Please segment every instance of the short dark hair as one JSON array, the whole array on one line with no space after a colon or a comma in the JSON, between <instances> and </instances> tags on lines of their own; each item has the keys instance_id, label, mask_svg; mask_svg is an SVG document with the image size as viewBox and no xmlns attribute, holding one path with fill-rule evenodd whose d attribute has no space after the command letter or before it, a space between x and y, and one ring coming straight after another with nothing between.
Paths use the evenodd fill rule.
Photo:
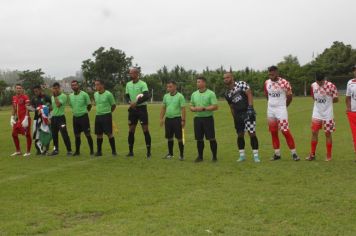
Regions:
<instances>
[{"instance_id":1,"label":"short dark hair","mask_svg":"<svg viewBox=\"0 0 356 236\"><path fill-rule=\"evenodd\" d=\"M176 81L172 80L170 80L166 83L169 84L177 85Z\"/></svg>"},{"instance_id":2,"label":"short dark hair","mask_svg":"<svg viewBox=\"0 0 356 236\"><path fill-rule=\"evenodd\" d=\"M202 75L198 75L196 78L196 80L203 80L205 83L207 81L205 77Z\"/></svg>"},{"instance_id":3,"label":"short dark hair","mask_svg":"<svg viewBox=\"0 0 356 236\"><path fill-rule=\"evenodd\" d=\"M78 83L78 84L80 83L76 80L72 80L71 83Z\"/></svg>"},{"instance_id":4,"label":"short dark hair","mask_svg":"<svg viewBox=\"0 0 356 236\"><path fill-rule=\"evenodd\" d=\"M37 89L41 89L43 88L39 85L36 85L32 87L32 90Z\"/></svg>"},{"instance_id":5,"label":"short dark hair","mask_svg":"<svg viewBox=\"0 0 356 236\"><path fill-rule=\"evenodd\" d=\"M355 71L356 70L356 66L355 64L352 68L352 71Z\"/></svg>"},{"instance_id":6,"label":"short dark hair","mask_svg":"<svg viewBox=\"0 0 356 236\"><path fill-rule=\"evenodd\" d=\"M60 86L61 88L60 83L56 82L52 84L52 88L55 87L59 87L60 89Z\"/></svg>"},{"instance_id":7,"label":"short dark hair","mask_svg":"<svg viewBox=\"0 0 356 236\"><path fill-rule=\"evenodd\" d=\"M325 74L321 72L317 72L315 75L316 82L317 81L323 81L325 78Z\"/></svg>"},{"instance_id":8,"label":"short dark hair","mask_svg":"<svg viewBox=\"0 0 356 236\"><path fill-rule=\"evenodd\" d=\"M105 85L103 80L99 79L96 79L95 82L99 82L101 85Z\"/></svg>"},{"instance_id":9,"label":"short dark hair","mask_svg":"<svg viewBox=\"0 0 356 236\"><path fill-rule=\"evenodd\" d=\"M278 71L278 67L274 65L273 65L269 67L268 66L268 70L269 72L274 71Z\"/></svg>"},{"instance_id":10,"label":"short dark hair","mask_svg":"<svg viewBox=\"0 0 356 236\"><path fill-rule=\"evenodd\" d=\"M18 86L23 87L22 84L17 83L15 86L16 88Z\"/></svg>"}]
</instances>

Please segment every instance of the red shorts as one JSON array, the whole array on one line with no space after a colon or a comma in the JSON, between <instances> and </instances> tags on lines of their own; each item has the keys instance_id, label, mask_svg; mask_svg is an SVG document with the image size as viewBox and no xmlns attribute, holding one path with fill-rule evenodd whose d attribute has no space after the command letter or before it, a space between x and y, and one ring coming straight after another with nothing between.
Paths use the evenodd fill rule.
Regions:
<instances>
[{"instance_id":1,"label":"red shorts","mask_svg":"<svg viewBox=\"0 0 356 236\"><path fill-rule=\"evenodd\" d=\"M332 118L332 120L321 120L313 118L312 121L311 128L312 132L316 132L320 130L320 129L324 127L324 132L327 133L331 133L335 131L335 122Z\"/></svg>"},{"instance_id":2,"label":"red shorts","mask_svg":"<svg viewBox=\"0 0 356 236\"><path fill-rule=\"evenodd\" d=\"M31 120L32 119L28 118L28 127L26 128L22 127L22 120L17 122L13 127L12 132L19 135L19 134L24 135L31 134Z\"/></svg>"}]
</instances>

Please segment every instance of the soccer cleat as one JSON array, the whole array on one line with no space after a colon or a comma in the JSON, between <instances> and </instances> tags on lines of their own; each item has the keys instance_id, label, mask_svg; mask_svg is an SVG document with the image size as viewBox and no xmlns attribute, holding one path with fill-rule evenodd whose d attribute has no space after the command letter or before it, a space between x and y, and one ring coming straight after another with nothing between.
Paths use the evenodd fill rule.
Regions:
<instances>
[{"instance_id":1,"label":"soccer cleat","mask_svg":"<svg viewBox=\"0 0 356 236\"><path fill-rule=\"evenodd\" d=\"M185 160L184 159L184 156L180 156L179 159L181 161Z\"/></svg>"},{"instance_id":2,"label":"soccer cleat","mask_svg":"<svg viewBox=\"0 0 356 236\"><path fill-rule=\"evenodd\" d=\"M168 154L161 159L172 159L173 157L173 155L169 154Z\"/></svg>"},{"instance_id":3,"label":"soccer cleat","mask_svg":"<svg viewBox=\"0 0 356 236\"><path fill-rule=\"evenodd\" d=\"M94 152L92 150L90 153L90 156L94 156Z\"/></svg>"},{"instance_id":4,"label":"soccer cleat","mask_svg":"<svg viewBox=\"0 0 356 236\"><path fill-rule=\"evenodd\" d=\"M245 156L241 155L237 161L238 162L242 162L246 160Z\"/></svg>"},{"instance_id":5,"label":"soccer cleat","mask_svg":"<svg viewBox=\"0 0 356 236\"><path fill-rule=\"evenodd\" d=\"M316 159L315 155L310 155L304 159L307 161L314 161Z\"/></svg>"},{"instance_id":6,"label":"soccer cleat","mask_svg":"<svg viewBox=\"0 0 356 236\"><path fill-rule=\"evenodd\" d=\"M292 159L295 161L300 161L300 160L299 156L295 153L292 155Z\"/></svg>"},{"instance_id":7,"label":"soccer cleat","mask_svg":"<svg viewBox=\"0 0 356 236\"><path fill-rule=\"evenodd\" d=\"M112 156L115 157L117 157L117 152L112 152Z\"/></svg>"},{"instance_id":8,"label":"soccer cleat","mask_svg":"<svg viewBox=\"0 0 356 236\"><path fill-rule=\"evenodd\" d=\"M26 152L23 156L24 157L28 157L32 154L30 152Z\"/></svg>"},{"instance_id":9,"label":"soccer cleat","mask_svg":"<svg viewBox=\"0 0 356 236\"><path fill-rule=\"evenodd\" d=\"M15 152L9 156L12 156L10 157L18 156L22 154L21 152Z\"/></svg>"},{"instance_id":10,"label":"soccer cleat","mask_svg":"<svg viewBox=\"0 0 356 236\"><path fill-rule=\"evenodd\" d=\"M55 156L59 154L60 153L56 150L55 150L50 153L48 153L48 156Z\"/></svg>"},{"instance_id":11,"label":"soccer cleat","mask_svg":"<svg viewBox=\"0 0 356 236\"><path fill-rule=\"evenodd\" d=\"M133 152L129 152L126 156L127 157L133 157L134 155L134 153Z\"/></svg>"},{"instance_id":12,"label":"soccer cleat","mask_svg":"<svg viewBox=\"0 0 356 236\"><path fill-rule=\"evenodd\" d=\"M151 153L147 153L146 155L146 159L151 159Z\"/></svg>"},{"instance_id":13,"label":"soccer cleat","mask_svg":"<svg viewBox=\"0 0 356 236\"><path fill-rule=\"evenodd\" d=\"M330 157L328 157L324 160L327 162L331 161L333 159Z\"/></svg>"},{"instance_id":14,"label":"soccer cleat","mask_svg":"<svg viewBox=\"0 0 356 236\"><path fill-rule=\"evenodd\" d=\"M73 156L80 156L80 152L74 152Z\"/></svg>"},{"instance_id":15,"label":"soccer cleat","mask_svg":"<svg viewBox=\"0 0 356 236\"><path fill-rule=\"evenodd\" d=\"M37 150L36 155L37 156L41 155L43 153L39 150Z\"/></svg>"},{"instance_id":16,"label":"soccer cleat","mask_svg":"<svg viewBox=\"0 0 356 236\"><path fill-rule=\"evenodd\" d=\"M72 151L68 151L66 155L69 157L74 155L73 154Z\"/></svg>"},{"instance_id":17,"label":"soccer cleat","mask_svg":"<svg viewBox=\"0 0 356 236\"><path fill-rule=\"evenodd\" d=\"M204 161L203 160L203 158L201 157L197 157L194 162L196 163Z\"/></svg>"},{"instance_id":18,"label":"soccer cleat","mask_svg":"<svg viewBox=\"0 0 356 236\"><path fill-rule=\"evenodd\" d=\"M212 162L217 162L217 157L213 157L212 160Z\"/></svg>"},{"instance_id":19,"label":"soccer cleat","mask_svg":"<svg viewBox=\"0 0 356 236\"><path fill-rule=\"evenodd\" d=\"M274 161L282 159L281 158L281 156L279 155L274 154L274 156L269 160Z\"/></svg>"},{"instance_id":20,"label":"soccer cleat","mask_svg":"<svg viewBox=\"0 0 356 236\"><path fill-rule=\"evenodd\" d=\"M258 155L257 155L253 157L255 163L258 163L262 161L260 160Z\"/></svg>"},{"instance_id":21,"label":"soccer cleat","mask_svg":"<svg viewBox=\"0 0 356 236\"><path fill-rule=\"evenodd\" d=\"M94 156L99 157L103 155L102 152L96 152Z\"/></svg>"}]
</instances>

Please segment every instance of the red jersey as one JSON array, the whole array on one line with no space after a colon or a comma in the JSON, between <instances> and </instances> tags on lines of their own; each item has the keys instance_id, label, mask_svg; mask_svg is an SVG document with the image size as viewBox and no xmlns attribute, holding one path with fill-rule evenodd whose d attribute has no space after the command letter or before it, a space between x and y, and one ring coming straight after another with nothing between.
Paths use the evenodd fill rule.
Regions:
<instances>
[{"instance_id":1,"label":"red jersey","mask_svg":"<svg viewBox=\"0 0 356 236\"><path fill-rule=\"evenodd\" d=\"M17 95L13 96L12 101L13 107L15 108L16 114L18 121L22 121L28 113L26 106L27 105L29 105L30 101L28 96L24 94L20 94L22 95Z\"/></svg>"}]
</instances>

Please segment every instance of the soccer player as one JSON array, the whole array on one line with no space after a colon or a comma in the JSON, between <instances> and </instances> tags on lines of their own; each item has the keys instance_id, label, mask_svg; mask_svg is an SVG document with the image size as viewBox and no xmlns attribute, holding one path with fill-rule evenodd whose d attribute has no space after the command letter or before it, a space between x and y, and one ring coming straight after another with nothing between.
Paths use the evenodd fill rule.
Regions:
<instances>
[{"instance_id":1,"label":"soccer player","mask_svg":"<svg viewBox=\"0 0 356 236\"><path fill-rule=\"evenodd\" d=\"M237 139L237 143L239 150L239 159L236 161L240 162L245 161L245 141L244 137L246 131L248 133L250 137L250 142L253 152L253 157L255 162L260 162L258 151L258 140L256 134L256 115L255 111L253 107L253 97L252 92L249 86L246 82L242 81L235 81L232 73L224 73L224 83L227 88L225 92L225 97L230 107L231 113L234 119L235 128L238 136Z\"/></svg>"},{"instance_id":2,"label":"soccer player","mask_svg":"<svg viewBox=\"0 0 356 236\"><path fill-rule=\"evenodd\" d=\"M294 161L299 161L300 159L296 152L294 139L291 133L289 128L287 107L289 106L292 100L292 89L290 83L285 79L280 77L278 73L278 69L275 65L268 68L269 79L265 81L264 88L265 94L268 100L268 105L267 114L268 120L269 130L271 134L274 151L274 155L271 160L273 161L281 159L280 148L280 143L278 135L278 129L280 129L286 140Z\"/></svg>"},{"instance_id":3,"label":"soccer player","mask_svg":"<svg viewBox=\"0 0 356 236\"><path fill-rule=\"evenodd\" d=\"M49 155L54 156L59 154L59 132L60 132L66 147L67 151L67 156L72 156L71 143L68 133L66 123L65 111L65 107L67 103L67 95L61 92L60 84L56 81L52 86L52 91L51 104L52 109L51 116L52 114L51 121L51 130L53 139L54 149Z\"/></svg>"},{"instance_id":4,"label":"soccer player","mask_svg":"<svg viewBox=\"0 0 356 236\"><path fill-rule=\"evenodd\" d=\"M323 125L326 139L326 146L327 152L326 161L330 161L332 157L332 134L335 130L335 125L333 111L333 103L338 102L338 93L336 87L332 82L326 81L324 75L320 74L316 74L316 81L311 86L311 95L314 101L314 106L312 116L312 120L311 129L312 131L311 148L310 156L305 159L311 161L315 160L315 153L318 141L318 134Z\"/></svg>"},{"instance_id":5,"label":"soccer player","mask_svg":"<svg viewBox=\"0 0 356 236\"><path fill-rule=\"evenodd\" d=\"M173 157L174 135L178 141L179 149L180 153L179 160L184 160L184 147L182 130L185 126L186 109L185 108L185 100L183 95L177 91L177 86L175 81L169 81L166 86L168 93L164 95L163 101L163 105L161 109L160 116L160 122L161 128L165 123L165 135L168 142L168 154L164 157L168 159L174 158Z\"/></svg>"},{"instance_id":6,"label":"soccer player","mask_svg":"<svg viewBox=\"0 0 356 236\"><path fill-rule=\"evenodd\" d=\"M196 80L198 90L194 92L191 96L191 103L190 110L195 113L194 122L194 130L196 142L197 142L198 156L194 162L199 162L203 161L204 137L210 141L210 146L212 154L212 161L215 162L217 161L217 143L215 137L215 131L213 115L213 111L216 111L218 108L217 99L215 93L206 87L206 78L202 76L198 76Z\"/></svg>"},{"instance_id":7,"label":"soccer player","mask_svg":"<svg viewBox=\"0 0 356 236\"><path fill-rule=\"evenodd\" d=\"M97 138L97 151L94 156L102 156L102 152L103 134L106 134L108 137L112 152L112 156L117 156L115 140L112 129L113 124L112 117L112 113L116 108L116 103L114 97L110 91L105 90L104 82L100 80L96 80L95 83L96 92L94 94L94 98L96 106L95 130Z\"/></svg>"},{"instance_id":8,"label":"soccer player","mask_svg":"<svg viewBox=\"0 0 356 236\"><path fill-rule=\"evenodd\" d=\"M16 149L16 151L10 156L17 156L22 154L21 152L19 139L18 135L20 134L26 136L26 140L27 144L26 153L22 156L28 157L32 154L30 153L32 141L30 128L31 122L28 111L27 107L31 104L28 96L24 94L22 85L18 84L15 87L15 96L13 96L12 101L13 108L12 109L12 115L10 120L10 124L12 127L12 136Z\"/></svg>"},{"instance_id":9,"label":"soccer player","mask_svg":"<svg viewBox=\"0 0 356 236\"><path fill-rule=\"evenodd\" d=\"M93 140L90 133L90 125L88 113L92 109L91 101L88 94L80 89L79 84L77 80L73 80L71 83L71 87L73 91L69 96L69 104L72 109L73 115L73 128L75 136L75 143L76 149L73 156L77 156L80 155L81 136L81 132L84 132L85 135L90 148L90 155L94 155L93 144Z\"/></svg>"},{"instance_id":10,"label":"soccer player","mask_svg":"<svg viewBox=\"0 0 356 236\"><path fill-rule=\"evenodd\" d=\"M354 146L355 153L356 155L356 66L355 64L352 68L353 74L354 74L354 78L348 81L347 85L346 98L346 107L347 115L352 133ZM355 161L356 163L356 158Z\"/></svg>"},{"instance_id":11,"label":"soccer player","mask_svg":"<svg viewBox=\"0 0 356 236\"><path fill-rule=\"evenodd\" d=\"M40 120L39 110L38 108L42 105L46 105L44 106L50 107L51 103L51 97L47 95L43 92L41 85L37 85L33 87L33 92L35 96L32 98L31 103L31 110L34 111L33 130L33 137L36 150L37 150L36 155L45 154L47 153L45 153L39 138ZM47 149L48 151L49 147L47 144L46 151Z\"/></svg>"},{"instance_id":12,"label":"soccer player","mask_svg":"<svg viewBox=\"0 0 356 236\"><path fill-rule=\"evenodd\" d=\"M130 104L128 111L128 119L129 131L128 136L129 152L127 155L129 158L134 156L133 148L135 139L135 129L139 120L144 134L147 152L146 155L147 159L151 159L151 136L149 131L148 122L147 102L150 97L148 88L146 83L139 79L139 68L130 68L129 75L131 79L126 85L126 90L125 94L126 102Z\"/></svg>"}]
</instances>

